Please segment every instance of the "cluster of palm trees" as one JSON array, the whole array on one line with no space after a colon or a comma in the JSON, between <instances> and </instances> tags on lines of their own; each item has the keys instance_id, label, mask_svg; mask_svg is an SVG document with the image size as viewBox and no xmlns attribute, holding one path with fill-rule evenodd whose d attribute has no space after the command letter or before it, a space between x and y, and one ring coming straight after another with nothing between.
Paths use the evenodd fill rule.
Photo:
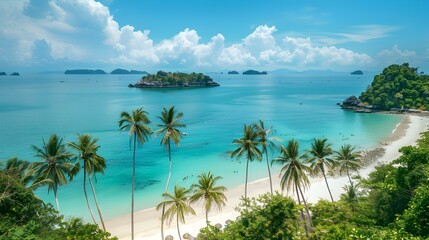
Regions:
<instances>
[{"instance_id":1,"label":"cluster of palm trees","mask_svg":"<svg viewBox=\"0 0 429 240\"><path fill-rule=\"evenodd\" d=\"M345 144L337 151L332 150L331 145L326 138L319 139L315 139L311 145L311 149L301 152L299 150L299 143L295 140L289 140L286 146L276 145L274 141L280 141L280 139L273 137L269 137L273 127L266 129L263 121L259 119L259 123L255 123L250 125L244 125L243 137L232 141L238 147L231 152L231 157L240 157L245 156L247 161L246 166L245 192L244 197L247 198L248 166L250 162L255 160L262 161L262 154L265 153L270 182L270 190L272 194L272 185L268 152L268 147L280 149L280 155L272 160L271 164L280 164L283 166L280 173L281 178L280 183L282 190L295 191L299 205L303 201L306 211L307 216L306 218L301 210L302 219L308 219L311 227L307 227L304 220L306 232L313 227L313 226L303 191L309 187L310 183L308 175L321 174L325 181L331 200L334 201L326 176L327 171L338 169L341 175L344 171L347 175L350 183L350 188L354 187L350 174L351 171L357 171L360 166L360 156L351 145Z\"/></svg>"},{"instance_id":2,"label":"cluster of palm trees","mask_svg":"<svg viewBox=\"0 0 429 240\"><path fill-rule=\"evenodd\" d=\"M83 178L83 185L84 193L89 211L94 224L98 224L93 214L86 189L87 185L86 180L88 178L94 199L103 229L106 230L102 214L98 204L96 192L92 180L97 173L103 173L106 166L105 159L96 153L100 147L97 143L98 140L86 134L78 134L76 142L72 142L64 143L62 138L55 134L52 134L47 142L43 141L42 147L32 146L33 150L37 153L34 155L42 161L32 162L32 163L14 158L8 160L5 169L15 172L22 184L31 189L35 189L42 186L48 185L48 193L52 190L54 194L56 207L58 212L60 211L58 199L58 190L60 186L68 184L78 173L82 167L84 171ZM71 152L67 147L71 148Z\"/></svg>"},{"instance_id":3,"label":"cluster of palm trees","mask_svg":"<svg viewBox=\"0 0 429 240\"><path fill-rule=\"evenodd\" d=\"M164 108L159 117L160 123L154 125L159 128L154 131L149 127L150 121L148 117L148 113L141 108L134 110L130 113L126 112L122 112L120 116L119 126L121 130L128 130L133 142L133 162L132 185L131 220L131 238L134 239L134 196L135 176L136 154L136 143L143 144L147 141L149 136L154 133L156 137L161 136L161 145L166 146L168 152L169 166L169 171L164 192L162 195L165 199L157 207L157 209L162 209L161 220L161 235L164 240L164 223L166 219L170 224L173 219L176 215L178 233L180 238L179 222L185 222L184 215L188 213L196 214L189 204L194 203L201 199L205 202L206 218L208 222L208 213L214 204L220 209L222 205L225 205L226 198L223 193L227 189L222 186L216 186L216 183L221 177L215 177L210 173L200 175L198 184L193 184L190 190L176 185L173 194L168 193L169 186L172 172L172 167L171 144L172 142L178 146L184 133L179 129L187 126L179 121L183 116L182 112L177 113L174 106L168 109ZM195 192L192 196L188 194Z\"/></svg>"},{"instance_id":4,"label":"cluster of palm trees","mask_svg":"<svg viewBox=\"0 0 429 240\"><path fill-rule=\"evenodd\" d=\"M204 207L206 222L207 226L209 224L208 215L214 206L220 211L223 205L225 206L227 199L224 193L227 189L223 186L218 186L217 181L223 178L219 176L215 176L210 172L204 173L198 176L198 183L194 184L188 189L176 185L173 194L165 192L162 196L166 199L156 206L157 209L168 207L162 220L166 220L170 224L176 216L176 223L179 239L181 239L181 235L179 227L179 222L185 223L185 215L189 213L195 215L195 211L190 204L202 202Z\"/></svg>"}]
</instances>

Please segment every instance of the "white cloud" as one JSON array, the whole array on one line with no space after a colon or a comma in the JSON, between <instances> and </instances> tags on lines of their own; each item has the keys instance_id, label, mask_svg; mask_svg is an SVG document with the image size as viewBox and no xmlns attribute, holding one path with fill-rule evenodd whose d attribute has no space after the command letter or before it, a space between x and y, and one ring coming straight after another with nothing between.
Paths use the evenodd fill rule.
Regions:
<instances>
[{"instance_id":1,"label":"white cloud","mask_svg":"<svg viewBox=\"0 0 429 240\"><path fill-rule=\"evenodd\" d=\"M354 52L350 50L333 46L315 46L310 38L298 38L286 37L281 39L276 36L278 29L274 26L261 25L240 41L229 45L225 45L225 37L220 33L214 36L207 42L201 42L201 38L195 29L185 29L169 39L165 39L157 43L150 39L150 30L137 30L133 26L127 25L121 27L111 14L108 8L100 3L93 0L50 0L44 1L26 0L0 1L0 43L2 47L0 50L1 60L8 56L8 60L17 64L25 62L29 67L42 56L44 62L62 59L83 63L96 63L113 66L118 64L157 68L180 68L191 69L197 67L217 67L224 68L257 66L265 69L282 68L328 68L333 69L337 67L363 65L369 64L372 60L368 55ZM365 41L357 36L344 35L344 37L358 41ZM375 27L361 27L367 33L371 33ZM375 32L369 35L373 37L379 36ZM13 14L10 9L14 9Z\"/></svg>"},{"instance_id":2,"label":"white cloud","mask_svg":"<svg viewBox=\"0 0 429 240\"><path fill-rule=\"evenodd\" d=\"M396 26L371 24L367 25L356 26L352 27L351 31L344 33L325 33L325 36L318 36L317 39L321 42L332 45L337 44L349 42L355 42L364 43L370 40L382 38L386 37L392 32L399 30L400 28Z\"/></svg>"},{"instance_id":3,"label":"white cloud","mask_svg":"<svg viewBox=\"0 0 429 240\"><path fill-rule=\"evenodd\" d=\"M396 63L397 64L401 64L404 62L411 62L415 61L418 57L416 53L417 52L412 51L404 50L399 49L398 45L394 45L391 49L386 49L381 51L377 53L377 60L382 63L387 65L390 64Z\"/></svg>"}]
</instances>

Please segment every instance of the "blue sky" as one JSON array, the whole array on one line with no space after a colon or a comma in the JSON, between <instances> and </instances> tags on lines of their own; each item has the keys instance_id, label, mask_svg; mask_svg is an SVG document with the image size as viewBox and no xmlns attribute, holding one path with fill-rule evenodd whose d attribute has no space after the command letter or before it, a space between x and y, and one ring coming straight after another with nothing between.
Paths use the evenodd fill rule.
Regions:
<instances>
[{"instance_id":1,"label":"blue sky","mask_svg":"<svg viewBox=\"0 0 429 240\"><path fill-rule=\"evenodd\" d=\"M268 0L264 1L222 0L213 1L205 0L168 1L153 0L1 0L0 5L0 71L33 71L64 70L70 68L99 68L109 71L117 67L153 71L161 69L176 71L219 71L227 69L243 69L254 68L260 70L289 69L298 70L325 70L348 71L358 69L378 71L391 64L407 62L429 73L429 32L426 28L429 22L426 12L429 8L429 1L403 1L371 0L355 1L302 1Z\"/></svg>"}]
</instances>

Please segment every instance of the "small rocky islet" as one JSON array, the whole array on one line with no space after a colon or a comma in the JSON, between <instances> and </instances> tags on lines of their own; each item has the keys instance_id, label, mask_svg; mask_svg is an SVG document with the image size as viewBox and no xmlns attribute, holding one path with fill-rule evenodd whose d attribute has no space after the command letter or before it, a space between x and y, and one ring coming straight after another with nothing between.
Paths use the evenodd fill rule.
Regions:
<instances>
[{"instance_id":1,"label":"small rocky islet","mask_svg":"<svg viewBox=\"0 0 429 240\"><path fill-rule=\"evenodd\" d=\"M135 88L178 88L201 87L213 87L220 86L218 83L214 82L212 78L208 76L201 73L181 73L179 72L175 73L159 71L155 74L150 74L143 76L141 80L135 84L129 84L128 87Z\"/></svg>"}]
</instances>

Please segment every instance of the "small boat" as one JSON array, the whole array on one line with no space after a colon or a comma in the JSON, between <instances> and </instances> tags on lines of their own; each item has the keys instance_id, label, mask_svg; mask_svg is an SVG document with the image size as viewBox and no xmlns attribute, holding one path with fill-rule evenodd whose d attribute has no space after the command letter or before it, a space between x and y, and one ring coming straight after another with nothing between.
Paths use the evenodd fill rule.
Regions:
<instances>
[{"instance_id":1,"label":"small boat","mask_svg":"<svg viewBox=\"0 0 429 240\"><path fill-rule=\"evenodd\" d=\"M187 132L181 132L182 134L186 136L187 134Z\"/></svg>"}]
</instances>

